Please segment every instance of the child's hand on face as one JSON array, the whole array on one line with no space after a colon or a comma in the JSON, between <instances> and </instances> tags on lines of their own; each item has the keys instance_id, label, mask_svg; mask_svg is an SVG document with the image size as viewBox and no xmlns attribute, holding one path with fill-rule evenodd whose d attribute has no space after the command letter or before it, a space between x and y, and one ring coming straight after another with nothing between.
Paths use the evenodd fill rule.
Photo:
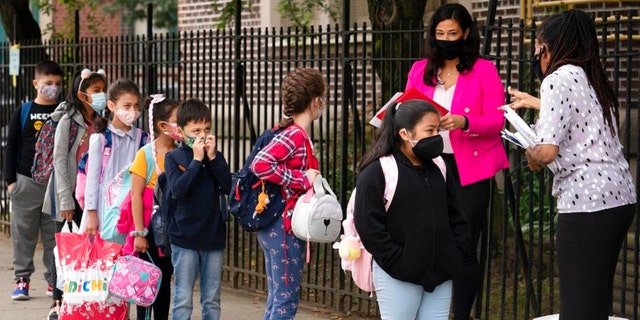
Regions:
<instances>
[{"instance_id":1,"label":"child's hand on face","mask_svg":"<svg viewBox=\"0 0 640 320\"><path fill-rule=\"evenodd\" d=\"M194 155L194 159L200 161L204 160L205 152L205 144L204 137L202 137L196 139L192 147L192 148Z\"/></svg>"},{"instance_id":2,"label":"child's hand on face","mask_svg":"<svg viewBox=\"0 0 640 320\"><path fill-rule=\"evenodd\" d=\"M216 155L216 137L213 135L209 135L206 137L205 144L205 148L207 155L208 159L211 160L215 159Z\"/></svg>"}]
</instances>

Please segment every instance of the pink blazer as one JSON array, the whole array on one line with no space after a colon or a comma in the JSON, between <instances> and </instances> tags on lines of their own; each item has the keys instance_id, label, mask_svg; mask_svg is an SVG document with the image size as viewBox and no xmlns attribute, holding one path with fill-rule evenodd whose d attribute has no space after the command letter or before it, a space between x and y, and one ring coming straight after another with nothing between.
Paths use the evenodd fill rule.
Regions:
<instances>
[{"instance_id":1,"label":"pink blazer","mask_svg":"<svg viewBox=\"0 0 640 320\"><path fill-rule=\"evenodd\" d=\"M496 68L490 60L478 59L472 69L467 73L459 75L454 92L451 109L451 114L467 116L469 125L468 131L454 130L450 132L450 138L462 186L474 183L494 176L499 171L510 166L502 142L500 132L504 125L504 113L497 108L505 103L505 91ZM414 63L408 75L407 89L413 87L430 97L434 95L435 87L424 83L423 78L427 62L426 58Z\"/></svg>"}]
</instances>

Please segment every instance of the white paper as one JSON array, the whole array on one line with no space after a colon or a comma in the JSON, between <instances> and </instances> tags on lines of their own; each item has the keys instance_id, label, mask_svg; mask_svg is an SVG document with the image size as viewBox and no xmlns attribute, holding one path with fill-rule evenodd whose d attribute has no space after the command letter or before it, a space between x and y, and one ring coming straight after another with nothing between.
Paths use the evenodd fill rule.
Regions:
<instances>
[{"instance_id":1,"label":"white paper","mask_svg":"<svg viewBox=\"0 0 640 320\"><path fill-rule=\"evenodd\" d=\"M499 108L504 111L504 116L517 132L513 133L505 129L501 132L503 138L525 149L531 147L535 147L537 137L535 133L527 123L508 105L504 105ZM555 172L559 171L559 165L557 159L547 165L548 168Z\"/></svg>"}]
</instances>

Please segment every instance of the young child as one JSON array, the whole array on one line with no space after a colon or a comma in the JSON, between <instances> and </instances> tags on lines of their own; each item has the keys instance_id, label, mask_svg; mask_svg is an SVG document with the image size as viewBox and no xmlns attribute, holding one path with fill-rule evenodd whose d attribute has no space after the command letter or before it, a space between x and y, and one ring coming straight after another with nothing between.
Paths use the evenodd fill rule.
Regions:
<instances>
[{"instance_id":1,"label":"young child","mask_svg":"<svg viewBox=\"0 0 640 320\"><path fill-rule=\"evenodd\" d=\"M48 284L47 295L52 295L53 283L51 277L52 273L53 249L55 245L55 224L50 217L42 212L42 208L46 187L32 179L31 174L37 136L43 124L54 110L58 102L58 97L62 90L63 72L60 66L56 62L50 61L43 61L36 66L35 73L35 78L32 83L37 92L36 98L32 101L27 102L14 111L9 127L5 160L4 165L4 178L11 201L10 207L11 221L11 236L13 247L13 257L14 279L16 286L11 295L13 300L29 300L29 286L31 274L35 271L33 259L37 243L40 237L43 245L43 262L46 269L44 275Z\"/></svg>"},{"instance_id":2,"label":"young child","mask_svg":"<svg viewBox=\"0 0 640 320\"><path fill-rule=\"evenodd\" d=\"M356 187L354 223L364 246L373 256L372 272L381 319L448 320L452 290L452 279L461 266L462 258L469 250L467 242L469 235L468 225L460 210L454 187L453 173L446 171L444 161L440 156L443 150L443 141L439 133L440 118L435 108L424 100L411 100L390 106L385 114L377 140L363 157L359 165ZM385 179L379 158L391 154L398 169L397 188L387 212L384 199ZM423 199L422 203L416 203L416 199Z\"/></svg>"},{"instance_id":3,"label":"young child","mask_svg":"<svg viewBox=\"0 0 640 320\"><path fill-rule=\"evenodd\" d=\"M308 134L311 129L312 122L320 118L325 107L325 100L327 92L327 85L319 70L311 68L297 68L287 75L282 84L281 90L284 117L280 122L280 127L284 129L275 136L272 141L257 154L250 169L260 178L282 186L286 193L288 200L283 215L270 226L257 232L257 238L264 252L269 293L263 319L293 319L297 311L301 282L303 274L305 243L293 235L290 229L290 219L298 196L313 186L313 182L318 173L319 164L312 151L312 144Z\"/></svg>"},{"instance_id":4,"label":"young child","mask_svg":"<svg viewBox=\"0 0 640 320\"><path fill-rule=\"evenodd\" d=\"M105 74L103 70L93 72L88 69L84 69L75 73L65 101L61 103L51 115L52 120L58 121L55 133L53 155L53 162L54 170L52 174L55 179L50 179L44 199L43 212L50 214L56 222L57 233L61 230L65 221L75 221L79 226L83 212L75 199L75 190L78 162L82 154L88 150L90 140L86 138L93 132L95 120L99 117L98 112L102 111L106 105L106 99L101 98L104 94L106 86ZM49 320L57 319L62 298L63 292L55 287L57 280L57 275L55 271L55 262L52 262L53 266L52 278L53 287L53 304L49 314ZM69 147L70 139L74 143ZM50 203L52 198L55 203Z\"/></svg>"},{"instance_id":5,"label":"young child","mask_svg":"<svg viewBox=\"0 0 640 320\"><path fill-rule=\"evenodd\" d=\"M211 111L201 100L189 99L180 105L177 115L177 122L183 145L167 154L165 164L168 191L172 200L174 209L169 211L169 235L171 243L171 258L174 268L174 288L172 312L172 319L178 320L190 319L193 309L193 292L196 278L200 273L200 290L202 309L202 320L220 319L220 285L226 234L225 222L220 211L219 194L229 194L231 182L231 174L222 153L216 150L216 137L210 134L211 122Z\"/></svg>"},{"instance_id":6,"label":"young child","mask_svg":"<svg viewBox=\"0 0 640 320\"><path fill-rule=\"evenodd\" d=\"M156 94L147 99L145 105L149 107L149 128L152 142L138 151L130 168L131 176L131 205L133 225L129 226L127 233L137 233L137 237L128 236L123 250L124 254L142 253L148 251L154 262L162 271L161 285L155 301L152 306L155 320L167 320L169 315L170 301L170 286L173 269L170 258L159 251L154 242L153 234L149 228L153 206L153 192L159 176L165 169L165 157L168 152L176 148L176 140L180 140L177 131L177 110L179 105L177 101L165 98L162 94ZM137 306L137 320L144 320L148 308ZM148 168L147 153L151 153L154 160L152 169ZM147 254L137 254L141 259L148 260ZM152 172L151 177L147 177L148 172Z\"/></svg>"},{"instance_id":7,"label":"young child","mask_svg":"<svg viewBox=\"0 0 640 320\"><path fill-rule=\"evenodd\" d=\"M79 230L93 236L101 230L102 214L102 209L108 184L121 169L132 162L143 138L142 130L133 126L140 115L139 107L140 95L138 86L130 80L120 79L110 85L107 94L107 109L105 109L105 118L110 120L99 119L95 124L95 132L90 137L88 155L88 168L86 174L86 180L84 212ZM111 150L103 169L103 163L104 143L106 134L111 134Z\"/></svg>"}]
</instances>

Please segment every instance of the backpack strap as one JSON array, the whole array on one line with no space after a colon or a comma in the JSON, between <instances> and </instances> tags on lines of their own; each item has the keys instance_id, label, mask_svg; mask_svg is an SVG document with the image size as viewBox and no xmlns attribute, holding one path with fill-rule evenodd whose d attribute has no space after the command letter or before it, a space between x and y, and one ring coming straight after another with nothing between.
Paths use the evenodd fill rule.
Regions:
<instances>
[{"instance_id":1,"label":"backpack strap","mask_svg":"<svg viewBox=\"0 0 640 320\"><path fill-rule=\"evenodd\" d=\"M154 170L156 169L158 165L157 164L153 156L152 151L152 147L151 143L144 145L142 148L145 154L145 158L147 167L146 176L146 184L144 185L148 185Z\"/></svg>"},{"instance_id":2,"label":"backpack strap","mask_svg":"<svg viewBox=\"0 0 640 320\"><path fill-rule=\"evenodd\" d=\"M30 110L32 106L32 101L27 101L29 102L24 103L21 108L21 128L23 132L24 130L24 128L26 124L28 116L29 116Z\"/></svg>"},{"instance_id":3,"label":"backpack strap","mask_svg":"<svg viewBox=\"0 0 640 320\"><path fill-rule=\"evenodd\" d=\"M390 154L379 158L385 180L385 189L384 193L385 205L385 210L389 211L388 210L390 206L394 196L396 190L398 179L398 167L393 154Z\"/></svg>"},{"instance_id":4,"label":"backpack strap","mask_svg":"<svg viewBox=\"0 0 640 320\"><path fill-rule=\"evenodd\" d=\"M140 129L136 129L139 130L138 137L139 148L143 148L147 143L148 135L146 131Z\"/></svg>"},{"instance_id":5,"label":"backpack strap","mask_svg":"<svg viewBox=\"0 0 640 320\"><path fill-rule=\"evenodd\" d=\"M110 130L106 129L100 137L102 142L103 147L103 151L100 174L99 177L99 182L103 184L103 176L105 168L107 165L108 160L110 156L112 143L112 135Z\"/></svg>"},{"instance_id":6,"label":"backpack strap","mask_svg":"<svg viewBox=\"0 0 640 320\"><path fill-rule=\"evenodd\" d=\"M446 164L444 160L440 155L432 160L440 170L446 182Z\"/></svg>"},{"instance_id":7,"label":"backpack strap","mask_svg":"<svg viewBox=\"0 0 640 320\"><path fill-rule=\"evenodd\" d=\"M79 129L79 125L73 118L69 118L70 123L69 130L69 138L70 136L68 147L68 152L70 152L77 138L78 133ZM62 121L62 117L61 119L57 122Z\"/></svg>"}]
</instances>

